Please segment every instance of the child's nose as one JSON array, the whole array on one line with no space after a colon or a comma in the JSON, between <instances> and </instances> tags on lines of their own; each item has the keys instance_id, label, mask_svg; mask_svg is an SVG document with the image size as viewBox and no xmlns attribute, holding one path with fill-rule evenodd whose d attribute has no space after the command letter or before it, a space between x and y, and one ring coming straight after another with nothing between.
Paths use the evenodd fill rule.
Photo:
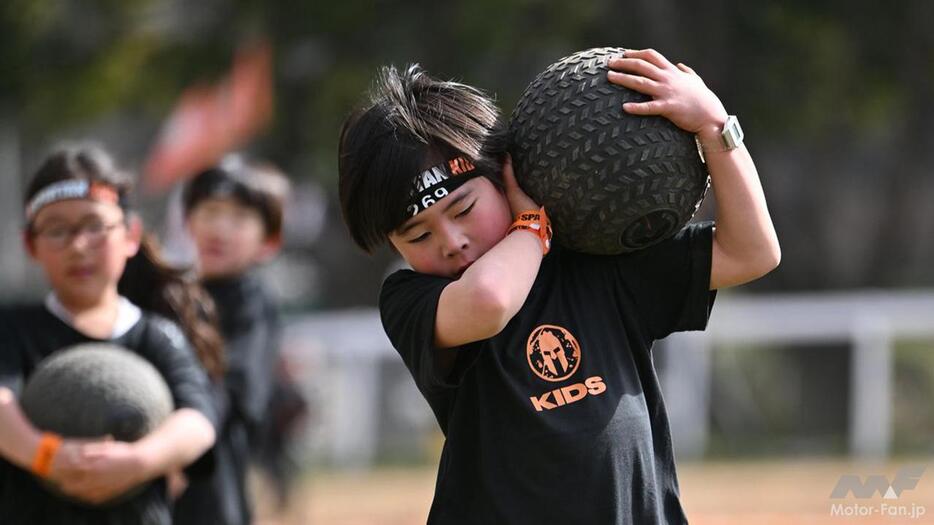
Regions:
<instances>
[{"instance_id":1,"label":"child's nose","mask_svg":"<svg viewBox=\"0 0 934 525\"><path fill-rule=\"evenodd\" d=\"M442 249L444 257L449 258L457 255L467 249L469 243L466 236L459 228L451 227L446 227L441 230Z\"/></svg>"},{"instance_id":2,"label":"child's nose","mask_svg":"<svg viewBox=\"0 0 934 525\"><path fill-rule=\"evenodd\" d=\"M90 233L83 231L78 231L73 233L71 237L69 238L66 247L75 251L82 252L91 246Z\"/></svg>"}]
</instances>

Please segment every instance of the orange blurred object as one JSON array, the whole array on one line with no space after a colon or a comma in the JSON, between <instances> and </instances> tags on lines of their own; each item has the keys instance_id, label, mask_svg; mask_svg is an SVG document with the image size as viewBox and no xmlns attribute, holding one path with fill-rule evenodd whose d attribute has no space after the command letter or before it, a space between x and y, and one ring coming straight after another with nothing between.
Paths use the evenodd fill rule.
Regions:
<instances>
[{"instance_id":1,"label":"orange blurred object","mask_svg":"<svg viewBox=\"0 0 934 525\"><path fill-rule=\"evenodd\" d=\"M243 48L236 55L231 73L218 84L212 86L198 85L188 88L183 94L164 126L144 166L143 187L149 193L161 192L180 180L192 176L218 162L225 153L239 147L263 129L270 120L273 104L272 73L272 54L270 45L265 42Z\"/></svg>"}]
</instances>

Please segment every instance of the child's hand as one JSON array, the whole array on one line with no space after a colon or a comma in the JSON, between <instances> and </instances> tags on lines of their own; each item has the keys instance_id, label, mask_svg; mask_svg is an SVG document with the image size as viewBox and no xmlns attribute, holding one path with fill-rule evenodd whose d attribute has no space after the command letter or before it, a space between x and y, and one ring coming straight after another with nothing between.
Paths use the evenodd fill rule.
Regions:
<instances>
[{"instance_id":1,"label":"child's hand","mask_svg":"<svg viewBox=\"0 0 934 525\"><path fill-rule=\"evenodd\" d=\"M48 479L59 486L67 480L83 475L83 471L85 463L83 459L83 447L86 442L82 440L66 439L62 443L54 457Z\"/></svg>"},{"instance_id":2,"label":"child's hand","mask_svg":"<svg viewBox=\"0 0 934 525\"><path fill-rule=\"evenodd\" d=\"M58 483L60 489L67 495L95 504L103 503L124 493L147 480L142 459L131 443L112 441L100 441L80 444L80 457L77 466L62 476Z\"/></svg>"},{"instance_id":3,"label":"child's hand","mask_svg":"<svg viewBox=\"0 0 934 525\"><path fill-rule=\"evenodd\" d=\"M689 67L680 63L675 66L654 49L643 50L627 50L624 58L611 59L608 64L611 70L608 74L608 81L650 96L654 99L646 102L624 104L624 110L634 115L659 115L665 117L684 130L716 141L728 115L719 98L706 86L701 78Z\"/></svg>"},{"instance_id":4,"label":"child's hand","mask_svg":"<svg viewBox=\"0 0 934 525\"><path fill-rule=\"evenodd\" d=\"M541 207L523 191L516 180L514 174L510 155L507 156L503 166L503 181L505 189L505 193L513 217L517 217L520 212L531 210L537 210Z\"/></svg>"},{"instance_id":5,"label":"child's hand","mask_svg":"<svg viewBox=\"0 0 934 525\"><path fill-rule=\"evenodd\" d=\"M187 476L180 470L172 470L166 474L166 483L170 499L173 501L177 500L188 488L189 484Z\"/></svg>"}]
</instances>

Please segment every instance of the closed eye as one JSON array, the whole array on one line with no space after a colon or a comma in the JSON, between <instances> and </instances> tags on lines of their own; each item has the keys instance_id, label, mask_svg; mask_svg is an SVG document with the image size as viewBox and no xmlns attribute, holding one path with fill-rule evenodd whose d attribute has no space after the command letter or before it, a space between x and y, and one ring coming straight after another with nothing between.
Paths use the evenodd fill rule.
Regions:
<instances>
[{"instance_id":1,"label":"closed eye","mask_svg":"<svg viewBox=\"0 0 934 525\"><path fill-rule=\"evenodd\" d=\"M410 243L418 243L423 241L427 239L429 235L429 232L426 232L408 241Z\"/></svg>"},{"instance_id":2,"label":"closed eye","mask_svg":"<svg viewBox=\"0 0 934 525\"><path fill-rule=\"evenodd\" d=\"M476 199L475 201L462 211L457 214L456 217L462 217L468 215L476 203Z\"/></svg>"}]
</instances>

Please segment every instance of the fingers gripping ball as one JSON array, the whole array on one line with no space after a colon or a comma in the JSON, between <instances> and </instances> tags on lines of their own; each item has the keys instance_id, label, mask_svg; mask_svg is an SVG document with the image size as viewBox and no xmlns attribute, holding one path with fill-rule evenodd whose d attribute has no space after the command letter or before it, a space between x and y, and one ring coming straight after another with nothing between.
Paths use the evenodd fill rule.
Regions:
<instances>
[{"instance_id":1,"label":"fingers gripping ball","mask_svg":"<svg viewBox=\"0 0 934 525\"><path fill-rule=\"evenodd\" d=\"M616 254L641 249L670 237L689 221L700 205L708 187L707 170L700 158L693 135L682 130L663 117L630 115L622 109L624 103L650 100L647 96L607 81L608 61L623 54L623 48L593 48L564 58L547 68L527 87L512 115L510 123L511 147L516 175L524 190L547 210L554 227L555 242L574 250L599 254Z\"/></svg>"},{"instance_id":2,"label":"fingers gripping ball","mask_svg":"<svg viewBox=\"0 0 934 525\"><path fill-rule=\"evenodd\" d=\"M99 439L107 435L118 441L133 442L151 432L169 416L174 407L171 393L163 378L153 365L135 353L113 344L90 343L74 346L55 353L41 363L25 385L20 401L25 414L38 429L68 438ZM119 501L136 492L132 491Z\"/></svg>"}]
</instances>

